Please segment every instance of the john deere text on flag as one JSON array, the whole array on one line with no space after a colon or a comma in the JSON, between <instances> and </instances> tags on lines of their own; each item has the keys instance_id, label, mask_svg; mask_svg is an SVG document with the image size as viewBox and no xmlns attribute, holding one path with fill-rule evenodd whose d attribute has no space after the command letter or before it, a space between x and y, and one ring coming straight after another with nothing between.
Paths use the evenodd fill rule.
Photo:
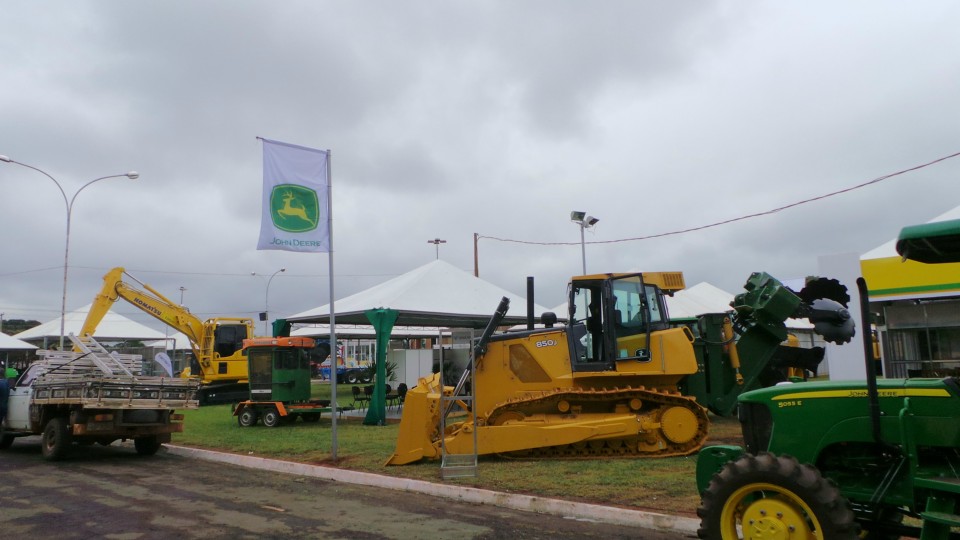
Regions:
<instances>
[{"instance_id":1,"label":"john deere text on flag","mask_svg":"<svg viewBox=\"0 0 960 540\"><path fill-rule=\"evenodd\" d=\"M263 143L263 192L261 230L257 250L271 249L304 252L330 252L328 169L329 152L265 139L261 139Z\"/></svg>"}]
</instances>

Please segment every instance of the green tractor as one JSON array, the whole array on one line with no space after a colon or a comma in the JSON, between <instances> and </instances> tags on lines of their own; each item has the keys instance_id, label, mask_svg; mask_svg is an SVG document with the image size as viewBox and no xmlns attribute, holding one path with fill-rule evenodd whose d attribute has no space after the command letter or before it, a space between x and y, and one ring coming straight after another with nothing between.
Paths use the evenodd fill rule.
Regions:
<instances>
[{"instance_id":1,"label":"green tractor","mask_svg":"<svg viewBox=\"0 0 960 540\"><path fill-rule=\"evenodd\" d=\"M960 382L956 377L877 380L872 359L872 335L862 331L867 379L860 382L805 382L756 390L740 395L738 412L746 448L723 446L705 447L698 456L697 483L701 496L699 537L709 539L893 539L912 536L927 540L960 538L950 527L960 527ZM904 228L896 247L903 257L926 263L960 262L960 220ZM858 278L863 320L868 321L866 284Z\"/></svg>"}]
</instances>

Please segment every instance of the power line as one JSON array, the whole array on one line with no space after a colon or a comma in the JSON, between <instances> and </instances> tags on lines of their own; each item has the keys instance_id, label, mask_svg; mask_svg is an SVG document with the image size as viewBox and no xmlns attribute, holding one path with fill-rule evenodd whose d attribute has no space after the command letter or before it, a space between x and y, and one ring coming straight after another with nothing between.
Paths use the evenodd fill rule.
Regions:
<instances>
[{"instance_id":1,"label":"power line","mask_svg":"<svg viewBox=\"0 0 960 540\"><path fill-rule=\"evenodd\" d=\"M749 214L705 225L674 231L644 236L612 240L585 242L589 244L604 244L644 240L682 234L702 230L749 219L773 214L781 211L846 193L872 185L888 179L930 166L955 157L960 156L960 151L920 165L881 176L860 184L840 190L802 200L766 211ZM478 235L479 238L515 243L537 245L581 245L581 242L537 242Z\"/></svg>"}]
</instances>

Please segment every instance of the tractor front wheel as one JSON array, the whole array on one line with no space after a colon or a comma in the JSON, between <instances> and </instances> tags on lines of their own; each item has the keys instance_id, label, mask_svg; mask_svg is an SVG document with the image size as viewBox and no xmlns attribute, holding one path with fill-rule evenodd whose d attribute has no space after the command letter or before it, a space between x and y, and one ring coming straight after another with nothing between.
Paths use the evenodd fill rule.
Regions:
<instances>
[{"instance_id":1,"label":"tractor front wheel","mask_svg":"<svg viewBox=\"0 0 960 540\"><path fill-rule=\"evenodd\" d=\"M697 513L701 520L698 536L703 539L718 540L759 538L856 539L854 515L847 501L833 484L824 478L815 467L801 464L793 457L763 453L757 456L746 454L727 464L712 480L704 492Z\"/></svg>"}]
</instances>

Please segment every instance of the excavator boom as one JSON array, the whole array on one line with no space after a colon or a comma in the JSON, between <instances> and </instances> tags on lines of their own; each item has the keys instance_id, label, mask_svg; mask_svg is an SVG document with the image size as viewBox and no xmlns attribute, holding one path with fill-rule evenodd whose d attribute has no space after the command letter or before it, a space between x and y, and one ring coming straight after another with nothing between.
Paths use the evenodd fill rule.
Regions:
<instances>
[{"instance_id":1,"label":"excavator boom","mask_svg":"<svg viewBox=\"0 0 960 540\"><path fill-rule=\"evenodd\" d=\"M199 376L205 385L201 387L201 403L211 403L215 401L232 401L236 395L245 396L247 389L248 367L242 344L244 339L253 338L254 321L249 318L215 318L200 320L186 308L175 303L150 286L129 275L122 267L112 268L104 277L102 289L96 296L81 330L81 336L93 336L98 326L114 303L122 299L187 336L190 342L196 364L184 372L186 376ZM142 288L137 288L124 281L125 276Z\"/></svg>"}]
</instances>

